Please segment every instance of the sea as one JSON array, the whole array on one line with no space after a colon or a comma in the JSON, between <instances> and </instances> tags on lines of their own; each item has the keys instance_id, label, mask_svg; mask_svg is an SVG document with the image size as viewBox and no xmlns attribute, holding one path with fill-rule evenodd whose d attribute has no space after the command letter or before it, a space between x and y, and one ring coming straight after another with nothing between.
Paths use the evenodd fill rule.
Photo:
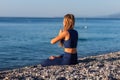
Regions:
<instances>
[{"instance_id":1,"label":"sea","mask_svg":"<svg viewBox=\"0 0 120 80\"><path fill-rule=\"evenodd\" d=\"M63 18L46 18L20 17L0 17L0 71L6 70L28 66L40 64L41 61L48 58L49 56L54 55L59 55L64 53L63 48L59 47L57 42L55 45L50 44L50 40L56 36L58 35L59 30L63 28ZM79 36L78 43L77 52L78 50L78 57L95 56L95 55L106 54L112 52L120 51L120 19L116 18L76 18L75 28L78 32Z\"/></svg>"}]
</instances>

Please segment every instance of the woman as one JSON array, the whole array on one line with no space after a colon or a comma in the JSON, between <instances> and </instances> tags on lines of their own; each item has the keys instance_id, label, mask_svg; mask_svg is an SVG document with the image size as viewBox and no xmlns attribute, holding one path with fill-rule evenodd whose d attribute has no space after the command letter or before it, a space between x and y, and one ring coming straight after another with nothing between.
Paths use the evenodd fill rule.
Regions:
<instances>
[{"instance_id":1,"label":"woman","mask_svg":"<svg viewBox=\"0 0 120 80\"><path fill-rule=\"evenodd\" d=\"M75 19L73 14L67 14L64 16L63 25L63 30L60 30L59 34L57 35L59 36L57 36L51 40L51 44L56 44L54 43L59 42L60 44L64 49L64 54L63 54L59 56L50 56L49 59L46 60L41 63L42 66L46 66L57 65L71 65L79 63L77 61L77 46L78 36L78 32L74 29Z\"/></svg>"}]
</instances>

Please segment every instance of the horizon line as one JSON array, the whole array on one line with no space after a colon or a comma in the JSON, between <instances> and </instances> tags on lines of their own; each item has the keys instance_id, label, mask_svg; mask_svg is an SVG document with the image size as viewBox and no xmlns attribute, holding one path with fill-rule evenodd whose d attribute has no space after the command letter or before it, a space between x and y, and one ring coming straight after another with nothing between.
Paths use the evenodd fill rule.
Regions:
<instances>
[{"instance_id":1,"label":"horizon line","mask_svg":"<svg viewBox=\"0 0 120 80\"><path fill-rule=\"evenodd\" d=\"M63 17L31 17L19 16L0 16L0 18L65 18ZM120 17L74 17L77 18L109 18L113 19L116 18L120 19Z\"/></svg>"}]
</instances>

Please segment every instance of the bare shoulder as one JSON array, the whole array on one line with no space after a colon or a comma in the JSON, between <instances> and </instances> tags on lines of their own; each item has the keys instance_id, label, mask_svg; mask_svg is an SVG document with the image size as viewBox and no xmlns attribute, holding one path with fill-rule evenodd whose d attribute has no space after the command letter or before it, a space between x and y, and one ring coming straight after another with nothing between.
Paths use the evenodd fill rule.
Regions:
<instances>
[{"instance_id":1,"label":"bare shoulder","mask_svg":"<svg viewBox=\"0 0 120 80\"><path fill-rule=\"evenodd\" d=\"M67 35L70 33L67 31L63 31L62 34Z\"/></svg>"}]
</instances>

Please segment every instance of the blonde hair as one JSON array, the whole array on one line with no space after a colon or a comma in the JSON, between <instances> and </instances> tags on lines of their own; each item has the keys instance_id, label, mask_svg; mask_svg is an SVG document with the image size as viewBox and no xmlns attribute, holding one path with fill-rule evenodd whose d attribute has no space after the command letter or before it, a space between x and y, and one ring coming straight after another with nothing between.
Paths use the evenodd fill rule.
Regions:
<instances>
[{"instance_id":1,"label":"blonde hair","mask_svg":"<svg viewBox=\"0 0 120 80\"><path fill-rule=\"evenodd\" d=\"M75 20L74 15L72 14L66 14L64 17L64 23L63 30L67 30L72 29L74 28Z\"/></svg>"},{"instance_id":2,"label":"blonde hair","mask_svg":"<svg viewBox=\"0 0 120 80\"><path fill-rule=\"evenodd\" d=\"M65 31L66 29L66 31L74 28L75 20L74 15L72 14L66 14L64 17L64 21L63 30ZM63 44L63 40L60 40L59 45L59 46L64 47Z\"/></svg>"}]
</instances>

